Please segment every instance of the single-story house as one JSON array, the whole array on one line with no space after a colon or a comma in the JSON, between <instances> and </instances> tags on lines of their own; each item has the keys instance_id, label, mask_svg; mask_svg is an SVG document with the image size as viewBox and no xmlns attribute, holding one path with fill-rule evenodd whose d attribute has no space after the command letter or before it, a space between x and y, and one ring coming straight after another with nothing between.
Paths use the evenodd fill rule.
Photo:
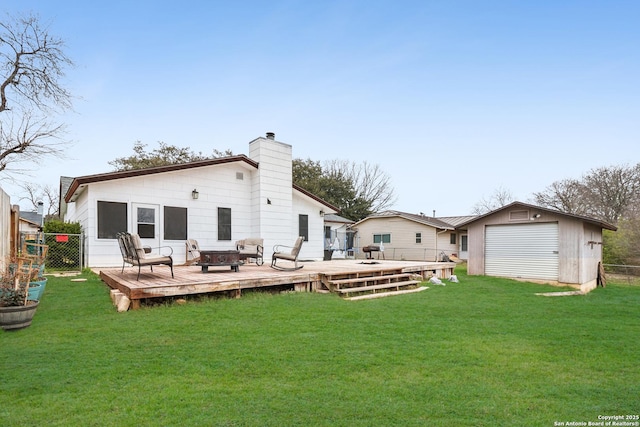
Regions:
<instances>
[{"instance_id":1,"label":"single-story house","mask_svg":"<svg viewBox=\"0 0 640 427\"><path fill-rule=\"evenodd\" d=\"M274 245L293 245L298 236L305 236L305 241L299 254L300 259L322 260L324 253L324 215L338 212L337 208L292 183L292 146L276 141L273 132L249 142L249 155L237 155L189 163L61 179L61 213L65 221L80 222L85 236L85 263L91 267L121 266L122 260L116 237L117 232L126 231L139 234L143 244L153 248L172 247L175 264L186 262L186 239L196 239L201 249L218 250L235 249L235 241L251 237L264 238L264 258L270 260Z\"/></svg>"},{"instance_id":2,"label":"single-story house","mask_svg":"<svg viewBox=\"0 0 640 427\"><path fill-rule=\"evenodd\" d=\"M459 228L466 228L469 238L468 274L506 277L531 281L578 286L585 292L597 286L598 269L602 259L602 239L603 229L616 230L615 226L595 219L566 213L519 202L514 202L505 206L458 225Z\"/></svg>"},{"instance_id":3,"label":"single-story house","mask_svg":"<svg viewBox=\"0 0 640 427\"><path fill-rule=\"evenodd\" d=\"M362 247L373 245L379 246L386 259L408 260L441 261L443 254L448 256L453 254L463 259L461 249L466 249L466 234L463 247L461 239L454 225L439 218L422 214L412 214L404 212L390 210L380 213L371 215L353 224L351 228L357 231L360 257L364 257ZM459 217L450 217L449 220L454 221Z\"/></svg>"}]
</instances>

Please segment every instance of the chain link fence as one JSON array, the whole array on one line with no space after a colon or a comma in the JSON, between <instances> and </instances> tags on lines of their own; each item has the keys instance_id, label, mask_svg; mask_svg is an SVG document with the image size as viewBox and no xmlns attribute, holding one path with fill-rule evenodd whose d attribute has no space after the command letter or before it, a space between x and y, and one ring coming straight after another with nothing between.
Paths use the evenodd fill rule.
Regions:
<instances>
[{"instance_id":1,"label":"chain link fence","mask_svg":"<svg viewBox=\"0 0 640 427\"><path fill-rule=\"evenodd\" d=\"M608 278L611 278L625 281L631 284L640 284L640 266L632 265L603 264L604 269L606 274Z\"/></svg>"},{"instance_id":2,"label":"chain link fence","mask_svg":"<svg viewBox=\"0 0 640 427\"><path fill-rule=\"evenodd\" d=\"M21 242L20 247L30 253L24 255L43 255L34 251L43 250L36 245L41 244L47 245L45 257L45 273L54 273L81 272L84 266L83 242L84 234L42 233L35 234L21 234ZM33 243L38 244L33 246L24 243Z\"/></svg>"}]
</instances>

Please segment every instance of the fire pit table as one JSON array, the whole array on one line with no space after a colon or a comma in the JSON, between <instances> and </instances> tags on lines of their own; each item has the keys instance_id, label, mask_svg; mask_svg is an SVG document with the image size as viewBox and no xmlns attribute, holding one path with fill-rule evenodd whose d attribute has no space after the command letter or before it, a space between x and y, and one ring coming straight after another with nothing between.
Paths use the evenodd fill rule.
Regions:
<instances>
[{"instance_id":1,"label":"fire pit table","mask_svg":"<svg viewBox=\"0 0 640 427\"><path fill-rule=\"evenodd\" d=\"M378 255L378 260L380 257L380 253L381 251L380 246L376 245L369 245L362 248L363 252L365 253L366 259L372 259L372 253L377 251ZM384 254L382 251L383 259L385 259Z\"/></svg>"},{"instance_id":2,"label":"fire pit table","mask_svg":"<svg viewBox=\"0 0 640 427\"><path fill-rule=\"evenodd\" d=\"M201 266L202 269L202 273L207 273L210 266L214 267L223 266L230 266L232 271L237 272L239 271L239 266L244 263L240 259L240 252L235 250L200 250L200 261L195 265Z\"/></svg>"}]
</instances>

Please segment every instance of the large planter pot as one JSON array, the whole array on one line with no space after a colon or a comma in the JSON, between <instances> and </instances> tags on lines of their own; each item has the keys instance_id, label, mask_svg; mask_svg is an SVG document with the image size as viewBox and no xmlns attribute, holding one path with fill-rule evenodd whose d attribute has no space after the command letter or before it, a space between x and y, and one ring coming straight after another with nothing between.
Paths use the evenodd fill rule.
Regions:
<instances>
[{"instance_id":1,"label":"large planter pot","mask_svg":"<svg viewBox=\"0 0 640 427\"><path fill-rule=\"evenodd\" d=\"M48 278L43 277L39 280L30 282L29 287L28 295L27 300L36 300L40 301L44 292Z\"/></svg>"},{"instance_id":2,"label":"large planter pot","mask_svg":"<svg viewBox=\"0 0 640 427\"><path fill-rule=\"evenodd\" d=\"M0 327L5 330L16 330L25 328L31 325L33 317L39 304L39 301L28 301L26 306L20 306L0 307Z\"/></svg>"}]
</instances>

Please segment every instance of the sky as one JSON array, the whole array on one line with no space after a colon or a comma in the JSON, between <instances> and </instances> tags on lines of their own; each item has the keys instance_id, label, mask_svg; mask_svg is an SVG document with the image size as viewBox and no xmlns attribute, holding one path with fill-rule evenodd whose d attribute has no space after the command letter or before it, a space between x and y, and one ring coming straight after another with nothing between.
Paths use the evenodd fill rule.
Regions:
<instances>
[{"instance_id":1,"label":"sky","mask_svg":"<svg viewBox=\"0 0 640 427\"><path fill-rule=\"evenodd\" d=\"M389 176L396 196L395 210L448 216L469 215L477 202L489 198L499 189L509 191L517 201L530 202L533 193L543 191L555 181L580 177L593 168L640 163L640 0L605 0L391 0L149 1L0 0L0 11L16 14L35 13L49 26L49 33L65 40L65 52L76 65L67 71L64 83L74 96L74 110L57 118L67 126L66 138L71 142L64 159L48 158L33 166L33 176L22 176L17 179L58 188L60 176L80 176L113 171L109 161L132 154L135 141L142 141L151 152L160 142L208 154L229 149L235 154L249 154L249 141L274 131L276 140L291 145L294 158L322 161L338 159L377 165ZM31 209L17 183L0 174L0 186L26 211Z\"/></svg>"}]
</instances>

